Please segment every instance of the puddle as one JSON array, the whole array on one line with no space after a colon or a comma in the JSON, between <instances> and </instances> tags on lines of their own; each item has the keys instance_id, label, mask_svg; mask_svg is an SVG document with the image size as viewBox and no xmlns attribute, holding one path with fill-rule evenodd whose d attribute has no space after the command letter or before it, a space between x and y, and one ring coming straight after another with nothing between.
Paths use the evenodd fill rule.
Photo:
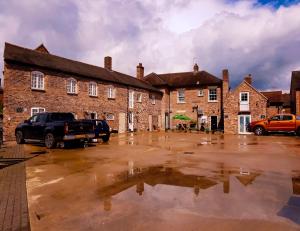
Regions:
<instances>
[{"instance_id":1,"label":"puddle","mask_svg":"<svg viewBox=\"0 0 300 231\"><path fill-rule=\"evenodd\" d=\"M187 151L182 154L194 154L194 152L189 152Z\"/></svg>"}]
</instances>

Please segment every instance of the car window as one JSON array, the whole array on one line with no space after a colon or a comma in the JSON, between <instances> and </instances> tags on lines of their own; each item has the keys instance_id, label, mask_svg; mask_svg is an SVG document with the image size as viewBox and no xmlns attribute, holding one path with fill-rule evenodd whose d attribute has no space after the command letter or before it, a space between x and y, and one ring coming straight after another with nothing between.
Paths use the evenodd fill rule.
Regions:
<instances>
[{"instance_id":1,"label":"car window","mask_svg":"<svg viewBox=\"0 0 300 231\"><path fill-rule=\"evenodd\" d=\"M280 120L280 116L273 116L273 118L272 116L270 120L271 120L274 121L272 120L276 121Z\"/></svg>"},{"instance_id":2,"label":"car window","mask_svg":"<svg viewBox=\"0 0 300 231\"><path fill-rule=\"evenodd\" d=\"M36 122L46 122L47 116L47 114L38 114L37 117Z\"/></svg>"},{"instance_id":3,"label":"car window","mask_svg":"<svg viewBox=\"0 0 300 231\"><path fill-rule=\"evenodd\" d=\"M51 119L54 121L73 121L74 119L74 115L71 113L55 113L51 114Z\"/></svg>"},{"instance_id":4,"label":"car window","mask_svg":"<svg viewBox=\"0 0 300 231\"><path fill-rule=\"evenodd\" d=\"M29 120L31 123L36 122L37 118L37 115L33 115L35 116L32 116Z\"/></svg>"},{"instance_id":5,"label":"car window","mask_svg":"<svg viewBox=\"0 0 300 231\"><path fill-rule=\"evenodd\" d=\"M283 115L283 120L293 120L293 117L290 115Z\"/></svg>"}]
</instances>

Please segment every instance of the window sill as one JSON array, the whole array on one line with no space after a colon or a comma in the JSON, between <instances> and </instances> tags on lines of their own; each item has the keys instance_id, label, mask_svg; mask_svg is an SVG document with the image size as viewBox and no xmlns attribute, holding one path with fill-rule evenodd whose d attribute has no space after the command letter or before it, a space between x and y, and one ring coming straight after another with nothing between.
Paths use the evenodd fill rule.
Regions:
<instances>
[{"instance_id":1,"label":"window sill","mask_svg":"<svg viewBox=\"0 0 300 231\"><path fill-rule=\"evenodd\" d=\"M198 95L198 97L204 97L204 95Z\"/></svg>"},{"instance_id":2,"label":"window sill","mask_svg":"<svg viewBox=\"0 0 300 231\"><path fill-rule=\"evenodd\" d=\"M32 91L45 92L46 92L45 89L43 89L31 88Z\"/></svg>"},{"instance_id":3,"label":"window sill","mask_svg":"<svg viewBox=\"0 0 300 231\"><path fill-rule=\"evenodd\" d=\"M89 97L94 98L98 98L98 96L96 95L89 95Z\"/></svg>"},{"instance_id":4,"label":"window sill","mask_svg":"<svg viewBox=\"0 0 300 231\"><path fill-rule=\"evenodd\" d=\"M187 102L181 102L177 101L177 104L185 104Z\"/></svg>"},{"instance_id":5,"label":"window sill","mask_svg":"<svg viewBox=\"0 0 300 231\"><path fill-rule=\"evenodd\" d=\"M78 93L75 93L67 92L68 95L78 95Z\"/></svg>"},{"instance_id":6,"label":"window sill","mask_svg":"<svg viewBox=\"0 0 300 231\"><path fill-rule=\"evenodd\" d=\"M115 100L117 98L111 98L109 97L106 99L111 100Z\"/></svg>"},{"instance_id":7,"label":"window sill","mask_svg":"<svg viewBox=\"0 0 300 231\"><path fill-rule=\"evenodd\" d=\"M210 101L210 100L207 102L212 103L217 103L218 101L219 100Z\"/></svg>"}]
</instances>

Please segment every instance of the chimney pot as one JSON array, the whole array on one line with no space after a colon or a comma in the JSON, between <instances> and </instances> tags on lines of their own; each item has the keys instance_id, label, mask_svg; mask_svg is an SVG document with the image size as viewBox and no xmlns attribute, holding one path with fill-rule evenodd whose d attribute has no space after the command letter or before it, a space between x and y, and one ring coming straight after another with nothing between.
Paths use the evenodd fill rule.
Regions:
<instances>
[{"instance_id":1,"label":"chimney pot","mask_svg":"<svg viewBox=\"0 0 300 231\"><path fill-rule=\"evenodd\" d=\"M199 71L199 65L198 67L197 63L195 63L193 68L194 72L195 73Z\"/></svg>"},{"instance_id":2,"label":"chimney pot","mask_svg":"<svg viewBox=\"0 0 300 231\"><path fill-rule=\"evenodd\" d=\"M106 56L104 59L104 68L108 70L112 70L112 58L110 56Z\"/></svg>"},{"instance_id":3,"label":"chimney pot","mask_svg":"<svg viewBox=\"0 0 300 231\"><path fill-rule=\"evenodd\" d=\"M251 85L252 85L252 77L250 73L249 75L244 78L245 81Z\"/></svg>"},{"instance_id":4,"label":"chimney pot","mask_svg":"<svg viewBox=\"0 0 300 231\"><path fill-rule=\"evenodd\" d=\"M137 79L143 79L144 75L144 68L142 64L143 63L139 63L137 67L136 75Z\"/></svg>"}]
</instances>

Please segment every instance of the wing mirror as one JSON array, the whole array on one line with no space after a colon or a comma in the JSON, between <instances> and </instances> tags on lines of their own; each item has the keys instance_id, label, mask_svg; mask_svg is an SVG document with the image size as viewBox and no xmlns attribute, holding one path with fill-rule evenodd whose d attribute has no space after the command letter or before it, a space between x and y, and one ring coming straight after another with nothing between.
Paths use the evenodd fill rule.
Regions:
<instances>
[{"instance_id":1,"label":"wing mirror","mask_svg":"<svg viewBox=\"0 0 300 231\"><path fill-rule=\"evenodd\" d=\"M30 123L30 120L24 120L24 123Z\"/></svg>"}]
</instances>

